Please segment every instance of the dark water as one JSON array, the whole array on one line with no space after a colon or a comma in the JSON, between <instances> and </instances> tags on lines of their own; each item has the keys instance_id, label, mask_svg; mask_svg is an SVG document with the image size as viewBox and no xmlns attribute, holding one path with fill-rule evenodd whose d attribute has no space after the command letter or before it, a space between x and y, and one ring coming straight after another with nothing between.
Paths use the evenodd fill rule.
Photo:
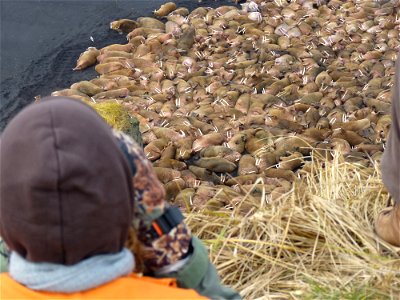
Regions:
<instances>
[{"instance_id":1,"label":"dark water","mask_svg":"<svg viewBox=\"0 0 400 300\"><path fill-rule=\"evenodd\" d=\"M8 121L22 108L33 101L36 95L46 96L55 90L69 87L72 83L93 78L97 75L93 68L78 72L72 70L80 53L90 46L100 48L113 43L126 43L125 36L109 29L109 23L115 19L126 18L135 19L141 16L152 16L152 12L168 0L38 0L0 0L0 133L4 128ZM232 1L218 0L204 0L199 4L197 0L176 0L176 5L186 7L191 10L199 6L217 7L223 5L233 5Z\"/></svg>"}]
</instances>

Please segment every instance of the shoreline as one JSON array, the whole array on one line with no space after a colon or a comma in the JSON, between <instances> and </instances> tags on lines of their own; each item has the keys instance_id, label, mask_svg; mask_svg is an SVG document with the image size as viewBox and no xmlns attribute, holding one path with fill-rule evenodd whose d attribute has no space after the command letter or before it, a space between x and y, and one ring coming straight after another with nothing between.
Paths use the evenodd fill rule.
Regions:
<instances>
[{"instance_id":1,"label":"shoreline","mask_svg":"<svg viewBox=\"0 0 400 300\"><path fill-rule=\"evenodd\" d=\"M95 78L97 74L92 67L80 72L72 71L78 57L89 46L100 48L115 43L126 43L125 36L109 29L109 23L117 19L126 18L135 19L142 16L151 16L153 11L167 1L163 0L135 0L135 8L131 0L98 0L88 1L64 0L56 1L24 0L22 1L1 1L1 35L0 112L0 132L3 131L8 121L25 106L33 101L35 96L43 97L56 90L68 87L75 82ZM191 10L195 7L202 6L208 6L235 5L229 0L203 0L200 4L195 0L179 0L174 2L179 6L184 6ZM93 36L94 42L89 38Z\"/></svg>"}]
</instances>

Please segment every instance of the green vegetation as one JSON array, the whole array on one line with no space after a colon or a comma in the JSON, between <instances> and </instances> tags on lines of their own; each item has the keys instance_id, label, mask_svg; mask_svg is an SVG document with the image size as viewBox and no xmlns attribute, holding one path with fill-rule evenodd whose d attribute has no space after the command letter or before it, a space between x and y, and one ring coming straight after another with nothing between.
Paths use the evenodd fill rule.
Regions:
<instances>
[{"instance_id":1,"label":"green vegetation","mask_svg":"<svg viewBox=\"0 0 400 300\"><path fill-rule=\"evenodd\" d=\"M91 104L92 107L96 109L96 110L110 126L125 133L129 135L137 142L142 146L142 140L141 135L139 129L139 122L135 118L131 116L126 108L122 105L116 102L110 101L105 102Z\"/></svg>"}]
</instances>

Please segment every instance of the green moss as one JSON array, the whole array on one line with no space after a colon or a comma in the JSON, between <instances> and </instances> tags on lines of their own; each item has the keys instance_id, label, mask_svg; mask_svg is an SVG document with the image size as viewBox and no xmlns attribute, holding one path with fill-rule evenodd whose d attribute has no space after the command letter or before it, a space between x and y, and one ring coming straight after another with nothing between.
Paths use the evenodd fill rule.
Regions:
<instances>
[{"instance_id":1,"label":"green moss","mask_svg":"<svg viewBox=\"0 0 400 300\"><path fill-rule=\"evenodd\" d=\"M103 118L110 126L127 134L133 138L138 144L142 146L142 138L139 129L139 123L137 119L131 116L126 108L122 105L118 103L114 102L101 102L103 103L90 104Z\"/></svg>"}]
</instances>

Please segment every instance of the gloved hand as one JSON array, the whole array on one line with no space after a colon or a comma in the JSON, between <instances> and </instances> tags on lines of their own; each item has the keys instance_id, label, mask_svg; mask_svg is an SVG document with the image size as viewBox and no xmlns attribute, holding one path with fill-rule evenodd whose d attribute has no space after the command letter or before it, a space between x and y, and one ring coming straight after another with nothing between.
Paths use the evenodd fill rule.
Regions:
<instances>
[{"instance_id":1,"label":"gloved hand","mask_svg":"<svg viewBox=\"0 0 400 300\"><path fill-rule=\"evenodd\" d=\"M152 166L145 156L142 149L128 136L118 131L114 130L114 134L118 141L121 149L127 158L133 174L132 182L134 191L134 203L133 226L137 234L137 238L140 244L142 258L145 264L146 269L152 273L165 267L174 264L186 256L189 250L191 242L191 234L184 222L180 223L165 234L160 232L155 220L162 216L170 207L165 200L165 191L152 168Z\"/></svg>"},{"instance_id":2,"label":"gloved hand","mask_svg":"<svg viewBox=\"0 0 400 300\"><path fill-rule=\"evenodd\" d=\"M0 273L4 272L8 272L9 259L10 255L10 251L3 240L0 237Z\"/></svg>"}]
</instances>

